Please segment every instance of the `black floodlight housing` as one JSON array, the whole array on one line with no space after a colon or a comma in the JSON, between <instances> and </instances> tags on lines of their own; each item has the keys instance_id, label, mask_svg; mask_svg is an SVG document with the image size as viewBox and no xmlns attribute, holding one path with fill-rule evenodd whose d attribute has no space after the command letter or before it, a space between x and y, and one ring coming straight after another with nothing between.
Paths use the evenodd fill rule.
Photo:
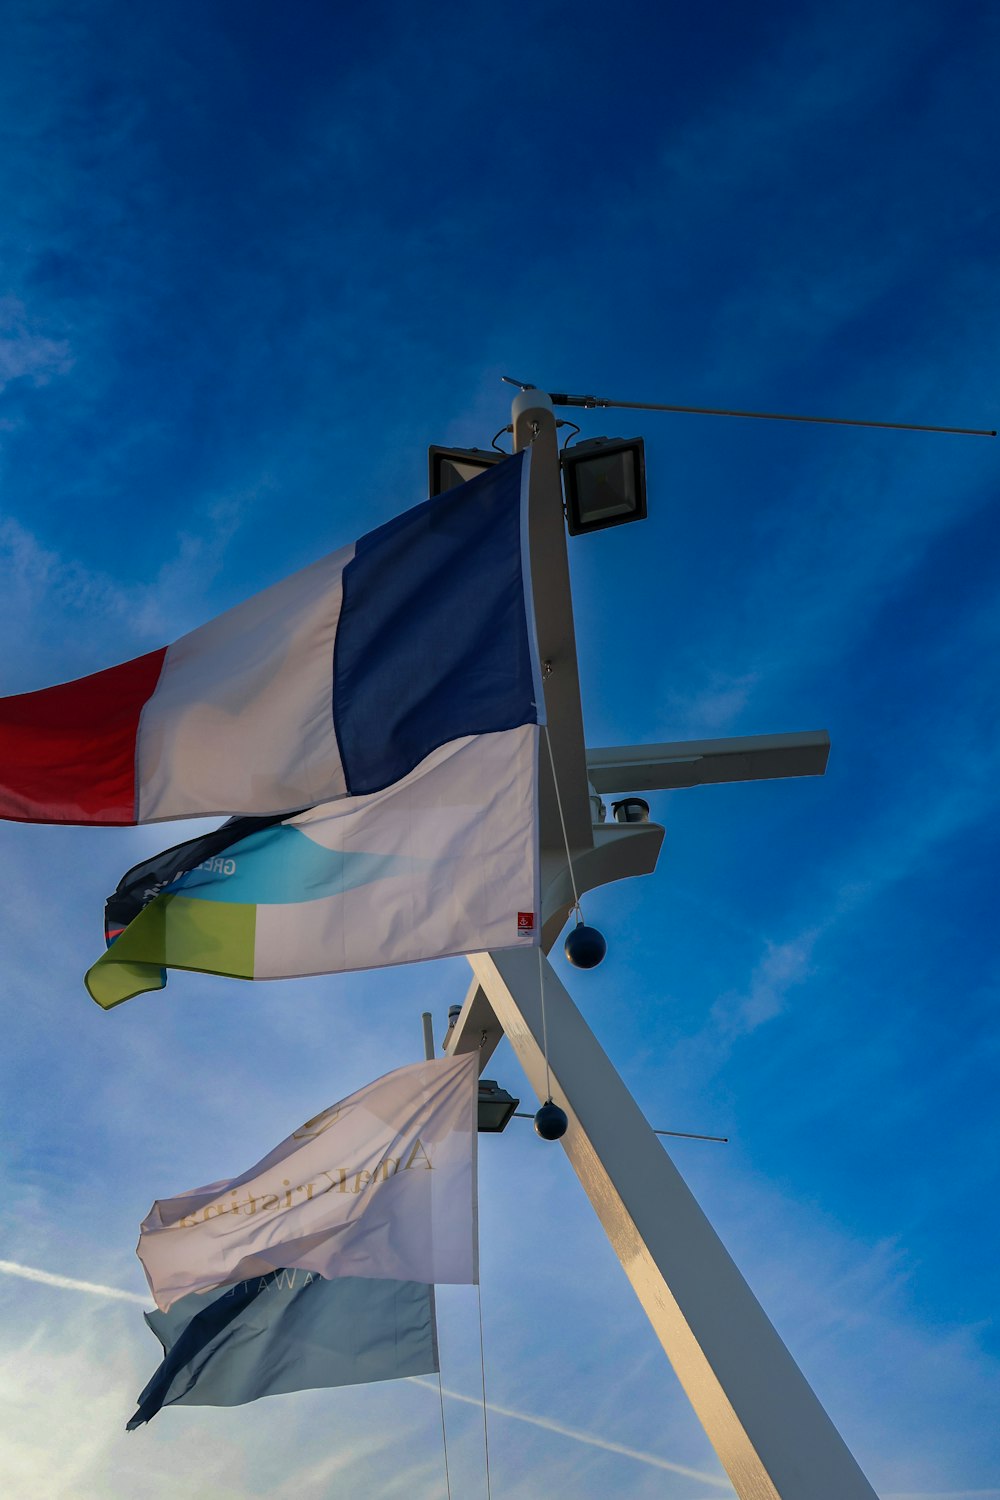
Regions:
<instances>
[{"instance_id":1,"label":"black floodlight housing","mask_svg":"<svg viewBox=\"0 0 1000 1500\"><path fill-rule=\"evenodd\" d=\"M580 442L562 452L562 466L564 474L568 531L573 536L646 518L647 512L643 439L597 438Z\"/></svg>"},{"instance_id":2,"label":"black floodlight housing","mask_svg":"<svg viewBox=\"0 0 1000 1500\"><path fill-rule=\"evenodd\" d=\"M429 496L434 497L463 483L510 455L494 450L482 450L475 448L469 450L431 445L428 450L429 462Z\"/></svg>"},{"instance_id":3,"label":"black floodlight housing","mask_svg":"<svg viewBox=\"0 0 1000 1500\"><path fill-rule=\"evenodd\" d=\"M478 1132L483 1133L498 1133L503 1131L516 1110L520 1100L514 1098L493 1080L480 1079L479 1084L478 1109Z\"/></svg>"}]
</instances>

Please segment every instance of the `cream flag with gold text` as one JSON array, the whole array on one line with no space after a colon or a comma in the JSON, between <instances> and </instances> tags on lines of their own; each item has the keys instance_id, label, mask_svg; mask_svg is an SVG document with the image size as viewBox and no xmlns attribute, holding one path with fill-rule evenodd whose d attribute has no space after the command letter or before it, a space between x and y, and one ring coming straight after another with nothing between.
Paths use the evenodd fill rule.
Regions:
<instances>
[{"instance_id":1,"label":"cream flag with gold text","mask_svg":"<svg viewBox=\"0 0 1000 1500\"><path fill-rule=\"evenodd\" d=\"M478 1279L476 1184L478 1072L476 1054L420 1062L389 1073L308 1121L247 1172L155 1203L142 1225L137 1250L158 1307L165 1312L179 1298L284 1268L302 1268L329 1278L349 1276L435 1283L475 1283Z\"/></svg>"}]
</instances>

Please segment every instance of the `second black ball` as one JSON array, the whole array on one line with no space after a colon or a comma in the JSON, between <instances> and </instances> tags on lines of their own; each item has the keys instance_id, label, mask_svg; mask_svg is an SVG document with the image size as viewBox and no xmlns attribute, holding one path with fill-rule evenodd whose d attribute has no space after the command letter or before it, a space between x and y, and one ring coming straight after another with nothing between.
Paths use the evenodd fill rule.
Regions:
<instances>
[{"instance_id":1,"label":"second black ball","mask_svg":"<svg viewBox=\"0 0 1000 1500\"><path fill-rule=\"evenodd\" d=\"M566 1132L568 1125L568 1118L565 1112L557 1105L553 1101L549 1100L540 1107L534 1118L534 1129L541 1138L549 1141L560 1139Z\"/></svg>"}]
</instances>

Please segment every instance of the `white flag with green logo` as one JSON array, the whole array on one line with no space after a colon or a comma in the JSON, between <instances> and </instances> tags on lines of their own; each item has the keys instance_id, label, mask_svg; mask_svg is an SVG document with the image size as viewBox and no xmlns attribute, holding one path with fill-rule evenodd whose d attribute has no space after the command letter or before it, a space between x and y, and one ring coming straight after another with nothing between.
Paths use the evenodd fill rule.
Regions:
<instances>
[{"instance_id":1,"label":"white flag with green logo","mask_svg":"<svg viewBox=\"0 0 1000 1500\"><path fill-rule=\"evenodd\" d=\"M308 1269L328 1278L349 1276L440 1284L477 1282L476 1167L478 1074L476 1054L416 1063L392 1072L312 1118L244 1174L156 1202L141 1227L138 1249L155 1302L164 1312L181 1297L286 1268Z\"/></svg>"}]
</instances>

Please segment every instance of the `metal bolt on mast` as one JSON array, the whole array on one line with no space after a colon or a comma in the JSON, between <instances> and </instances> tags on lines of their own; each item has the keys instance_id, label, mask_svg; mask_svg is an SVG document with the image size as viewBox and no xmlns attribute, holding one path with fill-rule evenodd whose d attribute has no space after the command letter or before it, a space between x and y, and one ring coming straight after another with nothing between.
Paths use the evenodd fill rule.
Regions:
<instances>
[{"instance_id":1,"label":"metal bolt on mast","mask_svg":"<svg viewBox=\"0 0 1000 1500\"><path fill-rule=\"evenodd\" d=\"M532 447L529 506L530 548L539 649L548 668L544 688L552 758L541 756L542 960L534 950L506 950L469 956L475 978L445 1044L448 1053L479 1051L480 1072L505 1034L541 1102L547 1084L570 1121L561 1143L704 1429L741 1500L875 1500L872 1488L544 954L550 950L573 907L573 882L567 863L567 841L578 891L654 870L665 830L654 823L594 823L590 790L628 792L778 776L823 774L830 744L824 732L587 751L584 739L553 400L538 389L524 388L512 402L514 450ZM552 770L557 780L567 830L564 841ZM545 1024L543 1029L541 984L544 976Z\"/></svg>"}]
</instances>

